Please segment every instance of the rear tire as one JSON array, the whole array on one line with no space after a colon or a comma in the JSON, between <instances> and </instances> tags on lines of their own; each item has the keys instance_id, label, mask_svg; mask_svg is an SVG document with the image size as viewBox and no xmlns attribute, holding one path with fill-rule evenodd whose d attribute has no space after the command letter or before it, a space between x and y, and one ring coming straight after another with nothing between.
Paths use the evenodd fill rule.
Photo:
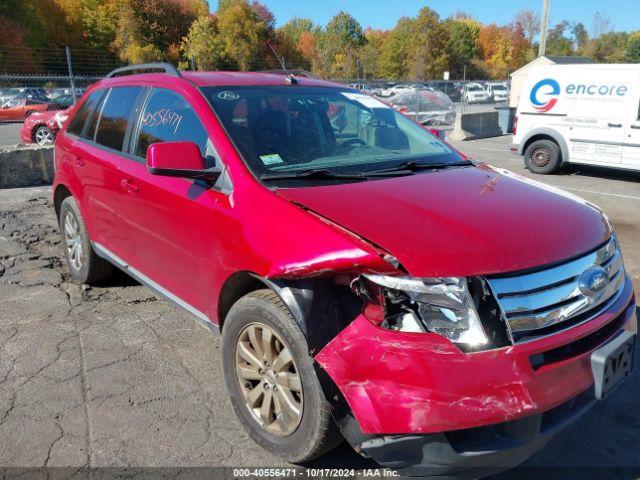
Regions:
<instances>
[{"instance_id":1,"label":"rear tire","mask_svg":"<svg viewBox=\"0 0 640 480\"><path fill-rule=\"evenodd\" d=\"M293 316L277 294L267 288L249 293L234 304L226 317L222 334L222 361L226 386L235 412L240 422L251 438L265 449L291 462L298 463L311 460L330 450L339 444L342 438L332 418L330 406L325 398L314 369L313 360L309 354L306 340ZM289 350L290 358L286 372L279 366L283 362L273 361L274 354ZM295 399L297 415L284 407L281 398ZM273 381L275 371L275 378L298 378L284 389L278 381ZM277 397L277 403L264 410L268 414L261 416L265 402ZM253 358L252 362L245 359L248 350ZM274 352L264 354L272 348L276 348Z\"/></svg>"},{"instance_id":2,"label":"rear tire","mask_svg":"<svg viewBox=\"0 0 640 480\"><path fill-rule=\"evenodd\" d=\"M59 224L66 261L72 278L76 283L93 284L108 277L114 272L114 267L105 260L99 257L94 251L79 209L77 203L73 197L66 197L60 206Z\"/></svg>"},{"instance_id":3,"label":"rear tire","mask_svg":"<svg viewBox=\"0 0 640 480\"><path fill-rule=\"evenodd\" d=\"M560 148L554 141L545 139L532 142L526 149L524 157L526 167L532 172L538 174L550 174L558 170L562 161Z\"/></svg>"}]
</instances>

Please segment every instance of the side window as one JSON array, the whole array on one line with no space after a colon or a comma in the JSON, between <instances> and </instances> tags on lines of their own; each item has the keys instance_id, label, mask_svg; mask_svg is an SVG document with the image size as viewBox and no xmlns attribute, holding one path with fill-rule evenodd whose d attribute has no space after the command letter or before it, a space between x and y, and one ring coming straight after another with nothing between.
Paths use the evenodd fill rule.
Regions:
<instances>
[{"instance_id":1,"label":"side window","mask_svg":"<svg viewBox=\"0 0 640 480\"><path fill-rule=\"evenodd\" d=\"M122 150L126 130L128 122L133 111L138 97L143 88L139 87L115 87L110 89L105 101L97 126L95 141L102 145L115 150Z\"/></svg>"},{"instance_id":2,"label":"side window","mask_svg":"<svg viewBox=\"0 0 640 480\"><path fill-rule=\"evenodd\" d=\"M200 148L203 157L207 156L208 135L196 113L185 99L174 92L163 89L154 89L149 96L142 115L138 139L134 155L145 159L147 150L152 143L174 141L188 141L196 143Z\"/></svg>"},{"instance_id":3,"label":"side window","mask_svg":"<svg viewBox=\"0 0 640 480\"><path fill-rule=\"evenodd\" d=\"M95 90L89 95L76 112L71 120L67 129L68 133L78 136L82 136L83 131L86 121L95 111L104 93L104 90Z\"/></svg>"}]
</instances>

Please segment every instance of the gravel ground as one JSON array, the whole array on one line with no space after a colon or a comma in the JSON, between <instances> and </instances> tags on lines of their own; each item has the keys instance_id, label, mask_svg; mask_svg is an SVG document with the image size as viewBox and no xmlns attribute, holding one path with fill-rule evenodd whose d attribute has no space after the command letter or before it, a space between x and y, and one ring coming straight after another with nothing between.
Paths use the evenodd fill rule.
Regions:
<instances>
[{"instance_id":1,"label":"gravel ground","mask_svg":"<svg viewBox=\"0 0 640 480\"><path fill-rule=\"evenodd\" d=\"M210 470L216 467L291 467L258 447L246 436L236 421L224 389L218 354L219 340L180 312L123 274L96 288L71 284L61 261L61 248L48 188L0 190L0 395L0 477L24 474L6 467L72 467L72 470L40 470L47 479L55 472L87 471L87 467L138 467L132 470L98 470L118 476L161 475L173 478L186 471L190 478L199 472L206 478L233 477L233 470ZM637 371L608 401L602 402L519 469L503 474L499 478L637 478L640 473L640 375ZM611 201L604 209L613 214L613 222L627 225L619 231L626 255L637 243L640 222L636 200L600 196ZM360 458L345 444L314 463L311 467L354 467L363 475L374 465ZM607 193L638 186L607 179L598 181L599 189ZM635 252L625 258L637 284L640 260ZM574 188L588 187L592 177L571 179ZM470 150L498 144L465 142L463 149ZM205 467L201 470L183 470L190 467ZM567 183L560 176L549 179Z\"/></svg>"}]
</instances>

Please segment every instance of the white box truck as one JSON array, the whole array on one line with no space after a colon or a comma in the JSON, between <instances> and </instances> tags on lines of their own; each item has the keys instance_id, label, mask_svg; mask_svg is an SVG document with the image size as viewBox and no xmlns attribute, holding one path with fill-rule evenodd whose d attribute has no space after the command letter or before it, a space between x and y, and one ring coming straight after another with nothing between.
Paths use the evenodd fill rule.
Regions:
<instances>
[{"instance_id":1,"label":"white box truck","mask_svg":"<svg viewBox=\"0 0 640 480\"><path fill-rule=\"evenodd\" d=\"M519 100L515 121L512 151L524 157L526 167L534 173L547 174L554 172L564 164L576 163L634 170L640 170L640 64L585 64L581 65L558 65L542 66L531 71Z\"/></svg>"}]
</instances>

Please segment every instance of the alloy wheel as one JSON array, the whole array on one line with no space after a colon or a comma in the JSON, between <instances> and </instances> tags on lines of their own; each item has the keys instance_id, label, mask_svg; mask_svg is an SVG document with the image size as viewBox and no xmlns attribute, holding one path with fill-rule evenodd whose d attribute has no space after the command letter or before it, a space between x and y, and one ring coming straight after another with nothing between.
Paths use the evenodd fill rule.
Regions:
<instances>
[{"instance_id":1,"label":"alloy wheel","mask_svg":"<svg viewBox=\"0 0 640 480\"><path fill-rule=\"evenodd\" d=\"M276 332L266 325L259 323L251 323L240 332L236 346L236 373L246 406L256 421L269 433L280 436L291 435L298 427L302 418L303 406L303 393L301 379L290 349Z\"/></svg>"},{"instance_id":2,"label":"alloy wheel","mask_svg":"<svg viewBox=\"0 0 640 480\"><path fill-rule=\"evenodd\" d=\"M45 145L53 142L54 140L53 132L49 128L45 127L39 127L36 131L34 136L35 140L38 145Z\"/></svg>"},{"instance_id":3,"label":"alloy wheel","mask_svg":"<svg viewBox=\"0 0 640 480\"><path fill-rule=\"evenodd\" d=\"M79 226L75 215L69 212L65 217L64 226L64 231L65 243L67 251L67 255L71 266L75 271L80 271L84 263L84 250Z\"/></svg>"}]
</instances>

